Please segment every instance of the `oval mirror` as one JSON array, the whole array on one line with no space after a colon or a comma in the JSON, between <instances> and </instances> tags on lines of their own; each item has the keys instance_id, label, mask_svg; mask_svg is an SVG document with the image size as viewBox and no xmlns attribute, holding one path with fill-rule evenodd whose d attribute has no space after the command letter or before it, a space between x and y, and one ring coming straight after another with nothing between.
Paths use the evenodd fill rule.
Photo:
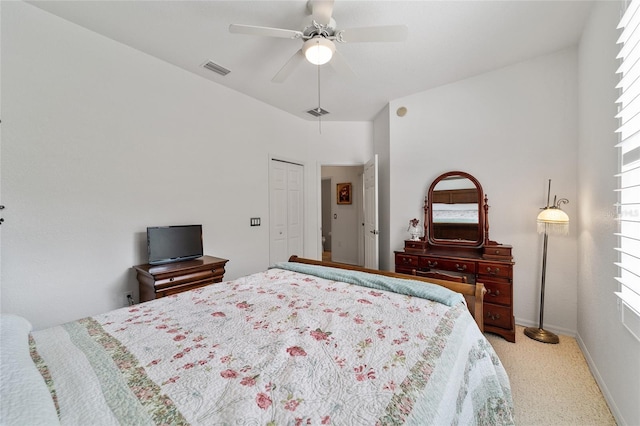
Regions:
<instances>
[{"instance_id":1,"label":"oval mirror","mask_svg":"<svg viewBox=\"0 0 640 426\"><path fill-rule=\"evenodd\" d=\"M464 172L454 171L443 174L435 179L431 185L428 192L425 207L427 229L426 230L430 244L445 246L466 246L481 247L484 241L484 216L483 193L480 183L472 176Z\"/></svg>"}]
</instances>

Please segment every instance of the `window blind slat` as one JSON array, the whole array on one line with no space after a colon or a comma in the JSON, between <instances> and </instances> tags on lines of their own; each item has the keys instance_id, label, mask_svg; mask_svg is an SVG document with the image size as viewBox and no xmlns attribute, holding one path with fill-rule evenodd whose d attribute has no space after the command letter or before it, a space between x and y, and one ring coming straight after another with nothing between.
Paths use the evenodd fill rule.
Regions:
<instances>
[{"instance_id":1,"label":"window blind slat","mask_svg":"<svg viewBox=\"0 0 640 426\"><path fill-rule=\"evenodd\" d=\"M619 29L621 29L629 26L629 23L631 19L640 6L640 3L636 2L631 2L628 6L619 23L617 27ZM622 36L625 35L624 30L617 43L621 43L625 42L628 38L629 34L627 34L623 40Z\"/></svg>"},{"instance_id":2,"label":"window blind slat","mask_svg":"<svg viewBox=\"0 0 640 426\"><path fill-rule=\"evenodd\" d=\"M616 104L621 104L622 109L640 94L640 90L635 91L627 90L628 91L623 91L616 100Z\"/></svg>"},{"instance_id":3,"label":"window blind slat","mask_svg":"<svg viewBox=\"0 0 640 426\"><path fill-rule=\"evenodd\" d=\"M620 292L615 292L616 296L623 300L627 305L633 309L635 314L640 316L640 311L636 310L635 306L640 306L640 295L630 292L625 288L623 287Z\"/></svg>"},{"instance_id":4,"label":"window blind slat","mask_svg":"<svg viewBox=\"0 0 640 426\"><path fill-rule=\"evenodd\" d=\"M615 145L615 147L621 148L623 152L625 152L635 148L635 147L640 146L640 133L635 133L637 134L632 135Z\"/></svg>"},{"instance_id":5,"label":"window blind slat","mask_svg":"<svg viewBox=\"0 0 640 426\"><path fill-rule=\"evenodd\" d=\"M628 72L637 62L640 57L640 48L637 44L633 49L631 49L627 55L623 58L616 72L618 74L622 73L623 74Z\"/></svg>"},{"instance_id":6,"label":"window blind slat","mask_svg":"<svg viewBox=\"0 0 640 426\"><path fill-rule=\"evenodd\" d=\"M623 221L619 223L619 233L621 236L621 238L627 237L630 238L640 238L640 223L636 222L628 221Z\"/></svg>"},{"instance_id":7,"label":"window blind slat","mask_svg":"<svg viewBox=\"0 0 640 426\"><path fill-rule=\"evenodd\" d=\"M637 294L640 294L640 277L639 277L631 272L621 268L621 273L619 277L614 278L624 287Z\"/></svg>"},{"instance_id":8,"label":"window blind slat","mask_svg":"<svg viewBox=\"0 0 640 426\"><path fill-rule=\"evenodd\" d=\"M628 71L624 73L621 79L615 87L618 88L628 90L634 86L637 80L640 75L640 71L637 66L635 67L632 66Z\"/></svg>"},{"instance_id":9,"label":"window blind slat","mask_svg":"<svg viewBox=\"0 0 640 426\"><path fill-rule=\"evenodd\" d=\"M623 190L629 187L636 185L640 185L640 164L639 166L632 168L621 173L619 177L620 179L619 184L620 182L620 188Z\"/></svg>"},{"instance_id":10,"label":"window blind slat","mask_svg":"<svg viewBox=\"0 0 640 426\"><path fill-rule=\"evenodd\" d=\"M636 186L630 186L620 190L620 205L631 205L640 204L640 187Z\"/></svg>"},{"instance_id":11,"label":"window blind slat","mask_svg":"<svg viewBox=\"0 0 640 426\"><path fill-rule=\"evenodd\" d=\"M635 96L626 106L625 105L615 117L620 119L621 123L625 123L637 116L640 111L640 96Z\"/></svg>"},{"instance_id":12,"label":"window blind slat","mask_svg":"<svg viewBox=\"0 0 640 426\"><path fill-rule=\"evenodd\" d=\"M623 139L627 138L639 132L640 130L640 119L636 119L634 120L629 120L623 125L616 129L616 132L620 134ZM639 118L639 116L634 116Z\"/></svg>"},{"instance_id":13,"label":"window blind slat","mask_svg":"<svg viewBox=\"0 0 640 426\"><path fill-rule=\"evenodd\" d=\"M640 295L640 290L638 290L634 291L632 287L633 287L630 283L626 282L620 277L615 277L615 280L620 284L622 288L625 288L625 291L628 291L637 295Z\"/></svg>"}]
</instances>

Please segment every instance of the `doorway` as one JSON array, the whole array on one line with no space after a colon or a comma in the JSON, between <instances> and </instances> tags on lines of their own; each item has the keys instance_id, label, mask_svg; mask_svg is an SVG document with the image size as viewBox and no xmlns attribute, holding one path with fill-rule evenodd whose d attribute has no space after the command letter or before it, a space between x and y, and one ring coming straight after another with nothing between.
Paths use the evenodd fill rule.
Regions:
<instances>
[{"instance_id":1,"label":"doorway","mask_svg":"<svg viewBox=\"0 0 640 426\"><path fill-rule=\"evenodd\" d=\"M319 201L320 205L319 214L321 219L320 228L322 259L335 262L351 264L377 270L379 265L378 180L378 156L374 155L367 163L362 165L340 166L321 165L319 171L321 184ZM346 204L338 200L338 188L343 188L345 183L351 185L351 202Z\"/></svg>"},{"instance_id":2,"label":"doorway","mask_svg":"<svg viewBox=\"0 0 640 426\"><path fill-rule=\"evenodd\" d=\"M354 165L352 166L321 166L321 233L323 253L323 260L328 260L339 263L364 266L363 193L363 181L364 165ZM343 191L348 187L348 198L339 197L338 188Z\"/></svg>"}]
</instances>

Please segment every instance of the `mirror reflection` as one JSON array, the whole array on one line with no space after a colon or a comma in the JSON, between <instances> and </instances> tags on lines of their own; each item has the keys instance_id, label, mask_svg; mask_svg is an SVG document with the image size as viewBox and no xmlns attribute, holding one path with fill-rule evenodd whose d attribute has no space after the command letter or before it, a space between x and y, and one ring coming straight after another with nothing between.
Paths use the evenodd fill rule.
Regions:
<instances>
[{"instance_id":1,"label":"mirror reflection","mask_svg":"<svg viewBox=\"0 0 640 426\"><path fill-rule=\"evenodd\" d=\"M472 242L481 241L480 228L480 216L479 212L481 196L475 183L465 176L459 175L450 175L440 180L434 185L431 196L431 218L432 230L431 237L436 240L448 240Z\"/></svg>"}]
</instances>

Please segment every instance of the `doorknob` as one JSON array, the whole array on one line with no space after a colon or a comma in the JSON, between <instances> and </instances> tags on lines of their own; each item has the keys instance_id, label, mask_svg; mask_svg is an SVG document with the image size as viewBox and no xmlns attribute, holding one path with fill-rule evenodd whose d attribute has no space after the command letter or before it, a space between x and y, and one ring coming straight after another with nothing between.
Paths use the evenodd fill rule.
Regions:
<instances>
[{"instance_id":1,"label":"doorknob","mask_svg":"<svg viewBox=\"0 0 640 426\"><path fill-rule=\"evenodd\" d=\"M378 235L379 233L379 231L377 230L372 230L369 232L375 235Z\"/></svg>"}]
</instances>

